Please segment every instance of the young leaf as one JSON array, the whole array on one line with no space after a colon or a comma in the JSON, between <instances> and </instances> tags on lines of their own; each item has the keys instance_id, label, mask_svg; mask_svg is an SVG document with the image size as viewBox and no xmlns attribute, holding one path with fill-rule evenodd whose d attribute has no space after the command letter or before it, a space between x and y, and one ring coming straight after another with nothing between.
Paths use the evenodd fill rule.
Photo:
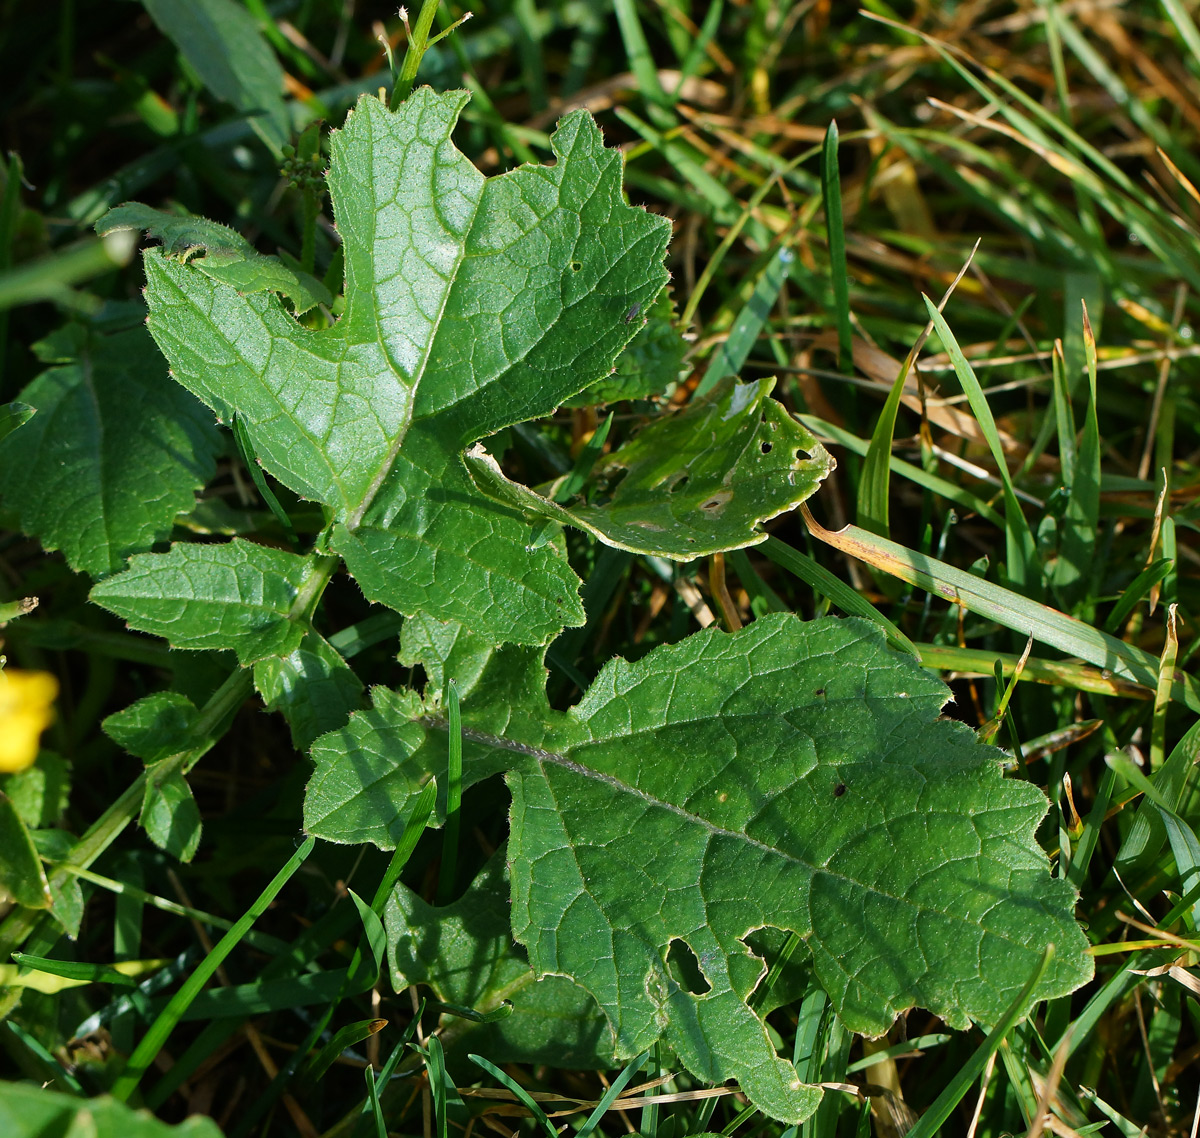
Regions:
<instances>
[{"instance_id":1,"label":"young leaf","mask_svg":"<svg viewBox=\"0 0 1200 1138\"><path fill-rule=\"evenodd\" d=\"M235 538L227 544L177 544L166 554L144 554L132 558L128 569L94 587L90 599L127 620L131 627L165 637L177 649L233 649L244 667L269 656L287 656L299 646L305 631L301 622L288 618L306 574L308 562L302 557Z\"/></svg>"},{"instance_id":2,"label":"young leaf","mask_svg":"<svg viewBox=\"0 0 1200 1138\"><path fill-rule=\"evenodd\" d=\"M181 693L169 691L146 696L126 708L107 717L101 724L102 730L115 742L131 754L148 763L157 762L180 752L181 740L186 739L199 717L199 712L191 700Z\"/></svg>"},{"instance_id":3,"label":"young leaf","mask_svg":"<svg viewBox=\"0 0 1200 1138\"><path fill-rule=\"evenodd\" d=\"M1074 895L1068 883L1052 878L1034 834L1048 803L1032 784L1003 778L997 750L979 744L966 726L938 717L949 690L910 658L886 650L880 631L862 621L826 618L806 624L790 615L772 613L732 636L708 630L632 663L608 664L579 705L565 716L546 711L526 720L510 706L475 705L483 684L464 701L464 784L506 767L513 796L510 845L514 936L528 948L534 973L567 975L594 995L608 1018L618 1057L630 1057L661 1037L696 1076L717 1083L733 1077L762 1111L789 1121L809 1116L821 1097L776 1056L760 1015L748 1003L767 970L745 939L766 926L798 934L808 945L816 975L848 1029L878 1035L907 1007L923 1006L956 1026L997 1020L1051 941L1058 950L1038 997L1070 992L1092 975L1085 939L1072 918ZM376 793L392 779L391 813L442 760L444 735L425 736L439 721L408 699L376 691L375 707L313 748L321 784L340 782L343 801ZM698 995L676 980L666 962L676 941L692 952L707 990ZM348 839L318 820L316 832L335 840L378 840L363 824Z\"/></svg>"},{"instance_id":4,"label":"young leaf","mask_svg":"<svg viewBox=\"0 0 1200 1138\"><path fill-rule=\"evenodd\" d=\"M654 422L607 460L604 473L624 473L607 503L563 507L505 478L495 461L478 447L465 456L468 467L478 486L511 507L585 529L615 548L685 560L766 541L761 523L792 508L809 497L834 466L833 459L809 431L768 396L776 381L767 378L749 384L731 383L690 404L683 413Z\"/></svg>"},{"instance_id":5,"label":"young leaf","mask_svg":"<svg viewBox=\"0 0 1200 1138\"><path fill-rule=\"evenodd\" d=\"M0 793L0 889L19 904L32 908L48 908L53 903L48 881L29 831L7 794Z\"/></svg>"},{"instance_id":6,"label":"young leaf","mask_svg":"<svg viewBox=\"0 0 1200 1138\"><path fill-rule=\"evenodd\" d=\"M145 783L140 823L155 845L181 862L189 862L195 854L200 842L202 826L199 809L184 775L178 769L161 774L152 768Z\"/></svg>"},{"instance_id":7,"label":"young leaf","mask_svg":"<svg viewBox=\"0 0 1200 1138\"><path fill-rule=\"evenodd\" d=\"M263 466L296 493L334 508L332 542L369 598L402 611L459 621L494 640L543 645L565 625L583 622L576 578L557 542L526 551L528 524L475 490L458 455L466 446L504 427L548 412L612 369L614 359L638 329L623 318L633 304L649 305L666 281L661 261L670 226L622 199L620 153L605 149L595 123L583 111L565 117L551 140L558 163L485 179L449 141L467 94L419 89L394 112L366 95L331 140L330 191L346 257L346 309L335 326L318 332L302 327L269 294L243 294L153 250L146 255L150 328L178 380L226 419L237 413Z\"/></svg>"},{"instance_id":8,"label":"young leaf","mask_svg":"<svg viewBox=\"0 0 1200 1138\"><path fill-rule=\"evenodd\" d=\"M20 395L38 413L0 441L0 495L15 512L24 531L38 537L46 549L61 550L71 567L99 577L119 570L128 554L145 551L169 534L176 515L193 507L196 493L213 475L221 438L210 414L191 396L166 380L162 361L142 327L107 337L73 325L42 342L42 356L57 364L37 377ZM137 430L129 430L131 409L136 409Z\"/></svg>"}]
</instances>

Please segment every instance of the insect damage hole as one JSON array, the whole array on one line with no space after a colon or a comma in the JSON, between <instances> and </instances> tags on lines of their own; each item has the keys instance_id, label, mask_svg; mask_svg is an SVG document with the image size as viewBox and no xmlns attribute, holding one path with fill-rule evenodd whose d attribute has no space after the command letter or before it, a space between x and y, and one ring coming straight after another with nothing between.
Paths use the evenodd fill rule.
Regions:
<instances>
[{"instance_id":1,"label":"insect damage hole","mask_svg":"<svg viewBox=\"0 0 1200 1138\"><path fill-rule=\"evenodd\" d=\"M689 945L681 939L672 938L666 960L670 975L681 988L696 996L706 995L711 989L711 985L704 976L698 959Z\"/></svg>"},{"instance_id":2,"label":"insect damage hole","mask_svg":"<svg viewBox=\"0 0 1200 1138\"><path fill-rule=\"evenodd\" d=\"M727 504L733 496L733 492L729 490L717 491L700 504L700 509L710 518L715 519L719 517Z\"/></svg>"}]
</instances>

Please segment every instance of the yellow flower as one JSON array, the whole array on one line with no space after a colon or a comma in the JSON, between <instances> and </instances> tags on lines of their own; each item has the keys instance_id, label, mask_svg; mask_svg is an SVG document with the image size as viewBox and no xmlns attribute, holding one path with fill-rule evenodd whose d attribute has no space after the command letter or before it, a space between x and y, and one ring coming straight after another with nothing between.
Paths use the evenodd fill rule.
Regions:
<instances>
[{"instance_id":1,"label":"yellow flower","mask_svg":"<svg viewBox=\"0 0 1200 1138\"><path fill-rule=\"evenodd\" d=\"M58 692L58 683L55 677L47 672L0 671L0 772L13 772L23 770L34 762L38 754L40 733L53 721L53 702Z\"/></svg>"}]
</instances>

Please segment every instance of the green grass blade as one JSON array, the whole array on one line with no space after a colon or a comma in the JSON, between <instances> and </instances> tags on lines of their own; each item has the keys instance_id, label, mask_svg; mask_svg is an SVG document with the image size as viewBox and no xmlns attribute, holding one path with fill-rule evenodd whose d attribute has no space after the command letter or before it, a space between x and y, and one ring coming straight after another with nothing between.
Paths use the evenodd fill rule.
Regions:
<instances>
[{"instance_id":1,"label":"green grass blade","mask_svg":"<svg viewBox=\"0 0 1200 1138\"><path fill-rule=\"evenodd\" d=\"M981 578L851 525L835 532L823 529L805 510L807 524L815 536L870 565L1021 634L1075 656L1152 692L1157 684L1158 660L1146 652L1100 631L1083 622ZM1200 689L1189 675L1176 673L1172 695L1194 711L1200 711ZM766 553L775 538L759 547Z\"/></svg>"},{"instance_id":2,"label":"green grass blade","mask_svg":"<svg viewBox=\"0 0 1200 1138\"><path fill-rule=\"evenodd\" d=\"M127 1101L137 1086L149 1065L162 1049L183 1013L257 919L263 914L279 892L309 855L315 845L315 839L308 838L279 872L239 921L222 938L191 975L151 1026L129 1059L124 1070L112 1086L111 1094L120 1101Z\"/></svg>"},{"instance_id":3,"label":"green grass blade","mask_svg":"<svg viewBox=\"0 0 1200 1138\"><path fill-rule=\"evenodd\" d=\"M680 77L673 93L673 98L678 98L686 81L697 73L704 61L707 48L718 30L724 10L724 0L711 0L698 34L692 41L680 67Z\"/></svg>"},{"instance_id":4,"label":"green grass blade","mask_svg":"<svg viewBox=\"0 0 1200 1138\"><path fill-rule=\"evenodd\" d=\"M293 548L299 549L299 539L291 520L276 496L267 483L262 469L254 453L243 419L235 415L233 419L233 433L239 454L262 500L279 523Z\"/></svg>"},{"instance_id":5,"label":"green grass blade","mask_svg":"<svg viewBox=\"0 0 1200 1138\"><path fill-rule=\"evenodd\" d=\"M541 28L534 0L514 0L512 10L517 30L516 43L523 73L524 85L529 95L529 107L536 112L542 110L549 104L541 38Z\"/></svg>"},{"instance_id":6,"label":"green grass blade","mask_svg":"<svg viewBox=\"0 0 1200 1138\"><path fill-rule=\"evenodd\" d=\"M906 1138L934 1138L968 1090L983 1071L988 1061L1000 1047L1008 1033L1027 1012L1029 1000L1049 965L1053 955L1053 945L1048 945L1033 973L1004 1015L935 1101L925 1112L915 1126L907 1132Z\"/></svg>"},{"instance_id":7,"label":"green grass blade","mask_svg":"<svg viewBox=\"0 0 1200 1138\"><path fill-rule=\"evenodd\" d=\"M72 1072L59 1063L37 1038L32 1035L11 1018L0 1021L0 1032L9 1036L7 1050L11 1056L14 1048L19 1052L23 1050L36 1068L40 1069L41 1081L49 1088L52 1083L57 1090L59 1083L72 1093L85 1098L87 1094Z\"/></svg>"},{"instance_id":8,"label":"green grass blade","mask_svg":"<svg viewBox=\"0 0 1200 1138\"><path fill-rule=\"evenodd\" d=\"M313 1059L301 1075L309 1085L318 1082L333 1063L343 1052L382 1030L389 1022L385 1019L370 1019L349 1024L339 1030Z\"/></svg>"},{"instance_id":9,"label":"green grass blade","mask_svg":"<svg viewBox=\"0 0 1200 1138\"><path fill-rule=\"evenodd\" d=\"M560 504L567 504L573 497L581 492L589 475L602 453L614 419L614 413L610 412L581 449L574 465L555 490L551 499Z\"/></svg>"},{"instance_id":10,"label":"green grass blade","mask_svg":"<svg viewBox=\"0 0 1200 1138\"><path fill-rule=\"evenodd\" d=\"M1036 590L1038 583L1036 546L1013 486L996 425L982 388L971 366L941 313L928 297L924 296L926 308L968 399L969 404L992 454L1003 489L1005 503L1006 543L1009 577L1014 583Z\"/></svg>"},{"instance_id":11,"label":"green grass blade","mask_svg":"<svg viewBox=\"0 0 1200 1138\"><path fill-rule=\"evenodd\" d=\"M371 908L381 918L387 902L403 870L407 864L427 826L436 802L437 786L436 779L432 777L423 788L411 810L403 832L390 861L387 869L373 897Z\"/></svg>"},{"instance_id":12,"label":"green grass blade","mask_svg":"<svg viewBox=\"0 0 1200 1138\"><path fill-rule=\"evenodd\" d=\"M1004 518L985 501L962 487L894 456L889 456L890 471L959 506L969 513L977 514L998 527L1004 527ZM796 417L823 440L831 440L859 455L867 455L871 444L836 425L812 415L800 414Z\"/></svg>"},{"instance_id":13,"label":"green grass blade","mask_svg":"<svg viewBox=\"0 0 1200 1138\"><path fill-rule=\"evenodd\" d=\"M512 1092L517 1099L529 1110L535 1120L549 1138L558 1138L557 1130L549 1119L540 1105L531 1097L527 1091L501 1070L485 1058L470 1052L468 1058Z\"/></svg>"},{"instance_id":14,"label":"green grass blade","mask_svg":"<svg viewBox=\"0 0 1200 1138\"><path fill-rule=\"evenodd\" d=\"M1180 0L1160 0L1162 7L1176 28L1191 54L1194 64L1200 65L1200 33L1186 8Z\"/></svg>"},{"instance_id":15,"label":"green grass blade","mask_svg":"<svg viewBox=\"0 0 1200 1138\"><path fill-rule=\"evenodd\" d=\"M364 1069L364 1076L367 1087L368 1100L374 1123L377 1138L387 1138L387 1130L384 1119L382 1107L375 1078L375 1071L369 1066Z\"/></svg>"},{"instance_id":16,"label":"green grass blade","mask_svg":"<svg viewBox=\"0 0 1200 1138\"><path fill-rule=\"evenodd\" d=\"M763 329L778 298L795 256L789 248L780 246L767 263L755 284L753 292L736 317L728 336L718 349L693 394L694 399L706 394L723 378L738 375Z\"/></svg>"},{"instance_id":17,"label":"green grass blade","mask_svg":"<svg viewBox=\"0 0 1200 1138\"><path fill-rule=\"evenodd\" d=\"M605 1115L635 1074L640 1070L651 1053L647 1050L630 1062L609 1086L580 1130L576 1133L576 1138L589 1138L598 1128Z\"/></svg>"},{"instance_id":18,"label":"green grass blade","mask_svg":"<svg viewBox=\"0 0 1200 1138\"><path fill-rule=\"evenodd\" d=\"M757 548L771 560L810 585L844 612L865 618L880 626L893 646L917 656L917 651L911 640L857 591L805 554L772 536Z\"/></svg>"},{"instance_id":19,"label":"green grass blade","mask_svg":"<svg viewBox=\"0 0 1200 1138\"><path fill-rule=\"evenodd\" d=\"M1105 631L1111 634L1116 634L1135 607L1150 591L1157 584L1161 583L1174 568L1174 562L1168 558L1160 558L1144 568L1124 590L1106 621L1104 627Z\"/></svg>"},{"instance_id":20,"label":"green grass blade","mask_svg":"<svg viewBox=\"0 0 1200 1138\"><path fill-rule=\"evenodd\" d=\"M103 983L125 988L134 988L138 986L138 979L109 966L57 960L15 951L10 957L21 967L76 981L88 983Z\"/></svg>"},{"instance_id":21,"label":"green grass blade","mask_svg":"<svg viewBox=\"0 0 1200 1138\"><path fill-rule=\"evenodd\" d=\"M447 1085L449 1081L441 1042L437 1035L431 1035L428 1040L425 1061L430 1089L432 1093L437 1138L448 1138L447 1095Z\"/></svg>"},{"instance_id":22,"label":"green grass blade","mask_svg":"<svg viewBox=\"0 0 1200 1138\"><path fill-rule=\"evenodd\" d=\"M1095 341L1085 302L1082 307L1083 337L1088 383L1088 400L1082 437L1064 518L1059 558L1055 566L1054 583L1059 595L1070 608L1082 598L1094 573L1100 500L1101 446L1097 405L1097 355Z\"/></svg>"},{"instance_id":23,"label":"green grass blade","mask_svg":"<svg viewBox=\"0 0 1200 1138\"><path fill-rule=\"evenodd\" d=\"M672 101L661 86L657 68L650 51L634 0L614 0L614 7L627 58L639 90L648 107L650 115L661 129L669 129L677 123L671 109Z\"/></svg>"},{"instance_id":24,"label":"green grass blade","mask_svg":"<svg viewBox=\"0 0 1200 1138\"><path fill-rule=\"evenodd\" d=\"M931 320L910 349L890 390L866 452L859 480L858 495L858 521L863 527L884 536L890 532L890 475L892 468L891 454L897 416L909 373L934 327ZM941 312L969 267L978 247L978 242L943 296L937 308Z\"/></svg>"},{"instance_id":25,"label":"green grass blade","mask_svg":"<svg viewBox=\"0 0 1200 1138\"><path fill-rule=\"evenodd\" d=\"M838 363L843 372L853 372L852 329L849 299L849 287L838 157L839 136L836 121L831 121L826 133L823 148L821 174L830 267L830 276L838 334Z\"/></svg>"}]
</instances>

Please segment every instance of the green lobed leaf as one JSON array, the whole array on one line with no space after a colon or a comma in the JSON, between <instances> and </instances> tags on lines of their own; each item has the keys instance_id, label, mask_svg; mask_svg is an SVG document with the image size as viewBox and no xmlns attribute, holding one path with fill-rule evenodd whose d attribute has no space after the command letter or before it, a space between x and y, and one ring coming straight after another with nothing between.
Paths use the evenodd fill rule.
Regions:
<instances>
[{"instance_id":1,"label":"green lobed leaf","mask_svg":"<svg viewBox=\"0 0 1200 1138\"><path fill-rule=\"evenodd\" d=\"M428 733L419 721L428 709L437 715L446 675L454 677L462 700L470 700L472 729L534 743L546 732L545 724L562 714L551 710L545 694L546 671L539 650L519 645L497 646L459 626L417 617L406 620L402 631L401 663L422 663L430 679L423 704L411 691L394 692L384 687L372 688L372 709L355 714L344 728L319 738L310 752L315 768L305 796L304 823L307 832L328 841L352 843L371 842L386 850L396 847L408 820L403 805L423 788L433 774L446 771L447 743L444 735ZM490 743L469 737L463 738L466 785L508 769L512 757ZM445 819L447 781L441 778L437 786L436 818Z\"/></svg>"},{"instance_id":2,"label":"green lobed leaf","mask_svg":"<svg viewBox=\"0 0 1200 1138\"><path fill-rule=\"evenodd\" d=\"M716 1083L735 1077L757 1107L775 1117L793 1121L810 1115L821 1096L775 1054L763 1021L748 1003L767 970L745 940L763 927L796 933L807 943L814 971L848 1030L879 1035L907 1007L925 1007L954 1026L997 1020L1052 941L1057 956L1037 995L1044 999L1072 991L1093 973L1084 936L1073 920L1074 890L1052 875L1033 834L1048 805L1036 786L1003 777L1000 752L980 744L964 724L938 718L949 689L910 658L886 649L881 632L861 620L826 618L809 623L775 613L730 636L710 629L630 664L618 659L607 665L578 706L565 716L548 711L524 721L509 705L489 705L486 685L464 700L464 786L507 768L513 798L509 852L514 936L526 946L536 975L566 975L592 993L609 1019L618 1058L630 1057L661 1038L696 1076ZM346 823L336 840L381 840L403 823L389 818L445 756L440 719L414 699L376 690L374 708L313 747L318 772L309 794L325 801L336 783ZM694 995L666 963L677 942L693 955L708 991ZM481 725L503 721L503 736Z\"/></svg>"},{"instance_id":3,"label":"green lobed leaf","mask_svg":"<svg viewBox=\"0 0 1200 1138\"><path fill-rule=\"evenodd\" d=\"M332 542L368 597L404 612L457 621L496 641L544 644L565 626L583 623L577 583L560 541L526 550L526 521L477 492L458 455L468 445L513 423L547 414L607 372L638 328L624 319L633 305L650 305L667 279L661 261L670 226L623 201L620 153L606 149L592 119L581 111L565 117L553 137L554 167L527 166L486 180L451 143L449 136L468 95L420 89L392 113L377 98L364 96L331 141L330 191L346 258L346 312L333 327L317 331L300 326L269 293L243 294L153 250L145 256L151 331L180 382L227 420L237 413L263 466L296 493L334 508Z\"/></svg>"},{"instance_id":4,"label":"green lobed leaf","mask_svg":"<svg viewBox=\"0 0 1200 1138\"><path fill-rule=\"evenodd\" d=\"M506 478L495 461L478 446L466 456L467 465L478 486L511 507L584 529L616 548L683 561L760 543L768 537L760 524L808 499L835 463L815 437L777 402L768 398L775 379L765 379L750 383L727 383L679 414L653 422L605 461L600 474L618 483L607 501L564 507Z\"/></svg>"},{"instance_id":5,"label":"green lobed leaf","mask_svg":"<svg viewBox=\"0 0 1200 1138\"><path fill-rule=\"evenodd\" d=\"M213 280L230 286L245 294L276 291L288 298L299 315L320 304L331 305L334 299L324 284L310 274L290 267L278 257L259 254L244 237L229 227L206 219L167 213L136 202L128 202L112 208L96 223L95 230L102 236L115 231L129 229L144 230L148 235L161 241L166 252L172 255L185 257L193 267ZM194 258L192 254L204 250L205 256Z\"/></svg>"},{"instance_id":6,"label":"green lobed leaf","mask_svg":"<svg viewBox=\"0 0 1200 1138\"><path fill-rule=\"evenodd\" d=\"M91 600L125 619L132 628L165 637L173 647L185 649L232 649L244 667L270 656L287 656L299 646L305 631L303 624L289 616L306 576L308 564L305 558L236 538L225 544L175 544L167 554L142 554L131 559L129 569L93 587Z\"/></svg>"},{"instance_id":7,"label":"green lobed leaf","mask_svg":"<svg viewBox=\"0 0 1200 1138\"><path fill-rule=\"evenodd\" d=\"M561 976L536 980L522 950L513 943L510 930L508 877L502 853L493 857L461 898L446 907L434 907L400 884L387 903L385 923L393 987L398 993L409 984L426 984L439 1001L487 1014L511 1002L511 1015L489 1022L476 1022L446 1016L454 1048L485 1052L495 1062L543 1063L581 1069L603 1068L614 1064L599 1008L584 990Z\"/></svg>"},{"instance_id":8,"label":"green lobed leaf","mask_svg":"<svg viewBox=\"0 0 1200 1138\"><path fill-rule=\"evenodd\" d=\"M221 443L218 430L209 413L187 393L165 379L161 358L142 327L108 336L72 326L41 343L46 354L58 364L38 376L21 393L22 400L38 412L0 440L0 496L16 514L24 531L36 536L47 550L61 550L71 567L99 577L119 570L129 554L145 551L169 534L176 515L193 507L196 493L212 477ZM129 430L130 408L137 408L138 430Z\"/></svg>"},{"instance_id":9,"label":"green lobed leaf","mask_svg":"<svg viewBox=\"0 0 1200 1138\"><path fill-rule=\"evenodd\" d=\"M29 1084L0 1082L0 1132L8 1138L221 1138L221 1131L212 1119L196 1115L175 1126L162 1122L143 1109L136 1111L108 1096L85 1099Z\"/></svg>"}]
</instances>

